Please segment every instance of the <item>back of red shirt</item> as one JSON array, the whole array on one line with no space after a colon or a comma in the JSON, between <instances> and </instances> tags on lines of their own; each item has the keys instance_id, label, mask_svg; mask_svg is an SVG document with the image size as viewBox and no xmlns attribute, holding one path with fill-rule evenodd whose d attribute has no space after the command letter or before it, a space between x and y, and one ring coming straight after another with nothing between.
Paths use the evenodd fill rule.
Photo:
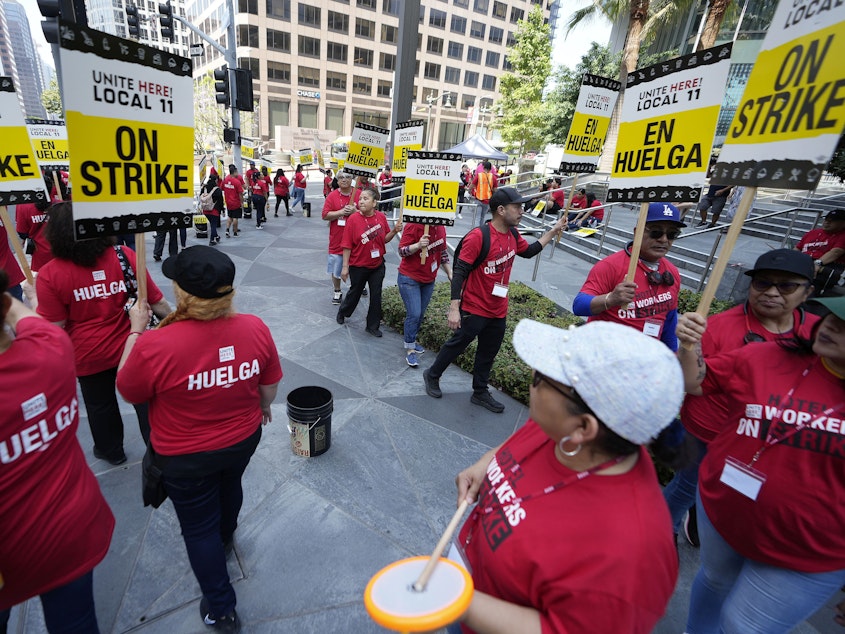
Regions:
<instances>
[{"instance_id":1,"label":"back of red shirt","mask_svg":"<svg viewBox=\"0 0 845 634\"><path fill-rule=\"evenodd\" d=\"M223 181L221 187L224 193L226 208L232 210L236 210L242 208L242 196L244 188L241 178L237 175L228 175Z\"/></svg>"},{"instance_id":2,"label":"back of red shirt","mask_svg":"<svg viewBox=\"0 0 845 634\"><path fill-rule=\"evenodd\" d=\"M35 242L35 251L32 255L31 266L32 270L36 272L53 257L51 246L46 236L46 228L47 216L46 211L41 211L33 204L16 205L15 215L17 232L26 235Z\"/></svg>"},{"instance_id":3,"label":"back of red shirt","mask_svg":"<svg viewBox=\"0 0 845 634\"><path fill-rule=\"evenodd\" d=\"M21 283L25 277L12 251L5 229L0 219L0 267L6 271L9 277L10 286L15 286Z\"/></svg>"}]
</instances>

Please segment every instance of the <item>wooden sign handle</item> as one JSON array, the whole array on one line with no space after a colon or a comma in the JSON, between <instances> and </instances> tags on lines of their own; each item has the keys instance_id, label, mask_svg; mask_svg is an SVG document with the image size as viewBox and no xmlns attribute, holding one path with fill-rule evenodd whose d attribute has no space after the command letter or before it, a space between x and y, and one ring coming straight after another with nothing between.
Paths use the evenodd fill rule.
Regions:
<instances>
[{"instance_id":1,"label":"wooden sign handle","mask_svg":"<svg viewBox=\"0 0 845 634\"><path fill-rule=\"evenodd\" d=\"M136 275L138 283L138 302L147 298L147 283L146 260L145 233L140 233L136 235Z\"/></svg>"},{"instance_id":2,"label":"wooden sign handle","mask_svg":"<svg viewBox=\"0 0 845 634\"><path fill-rule=\"evenodd\" d=\"M424 265L428 256L428 247L423 247L420 252L421 264ZM425 237L429 236L430 225L425 224L423 236Z\"/></svg>"},{"instance_id":3,"label":"wooden sign handle","mask_svg":"<svg viewBox=\"0 0 845 634\"><path fill-rule=\"evenodd\" d=\"M13 225L6 206L0 206L0 218L5 228L19 262L20 267L30 285L34 284L34 278L19 237Z\"/></svg>"},{"instance_id":4,"label":"wooden sign handle","mask_svg":"<svg viewBox=\"0 0 845 634\"><path fill-rule=\"evenodd\" d=\"M645 226L649 203L641 203L640 213L634 235L634 239L631 250L631 257L628 270L626 277L626 282L633 282L639 258L639 254L641 250L641 245L644 234Z\"/></svg>"}]
</instances>

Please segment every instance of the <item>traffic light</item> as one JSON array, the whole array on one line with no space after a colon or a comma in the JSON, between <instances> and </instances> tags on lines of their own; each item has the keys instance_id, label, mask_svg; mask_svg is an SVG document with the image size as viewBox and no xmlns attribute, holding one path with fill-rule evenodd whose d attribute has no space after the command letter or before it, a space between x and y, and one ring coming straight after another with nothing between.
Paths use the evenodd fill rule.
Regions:
<instances>
[{"instance_id":1,"label":"traffic light","mask_svg":"<svg viewBox=\"0 0 845 634\"><path fill-rule=\"evenodd\" d=\"M254 111L253 79L251 70L239 68L235 70L236 92L235 101L235 105L238 110L251 112Z\"/></svg>"},{"instance_id":2,"label":"traffic light","mask_svg":"<svg viewBox=\"0 0 845 634\"><path fill-rule=\"evenodd\" d=\"M137 38L139 35L139 19L137 6L133 5L127 4L125 8L127 26L129 35Z\"/></svg>"},{"instance_id":3,"label":"traffic light","mask_svg":"<svg viewBox=\"0 0 845 634\"><path fill-rule=\"evenodd\" d=\"M214 86L216 93L215 97L217 103L228 107L230 103L230 93L229 74L228 67L225 65L220 68L213 71L213 75L215 82Z\"/></svg>"},{"instance_id":4,"label":"traffic light","mask_svg":"<svg viewBox=\"0 0 845 634\"><path fill-rule=\"evenodd\" d=\"M173 42L174 35L173 22L173 10L169 1L166 3L159 3L158 8L160 16L160 28L162 39L168 39Z\"/></svg>"},{"instance_id":5,"label":"traffic light","mask_svg":"<svg viewBox=\"0 0 845 634\"><path fill-rule=\"evenodd\" d=\"M59 0L37 0L38 6L41 13L46 19L41 22L42 30L48 43L53 44L58 44L58 18L61 13Z\"/></svg>"}]
</instances>

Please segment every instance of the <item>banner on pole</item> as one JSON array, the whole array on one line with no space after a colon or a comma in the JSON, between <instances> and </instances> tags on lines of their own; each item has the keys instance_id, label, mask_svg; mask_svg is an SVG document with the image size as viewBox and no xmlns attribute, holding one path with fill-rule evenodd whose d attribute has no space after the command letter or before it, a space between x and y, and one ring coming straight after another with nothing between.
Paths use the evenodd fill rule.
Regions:
<instances>
[{"instance_id":1,"label":"banner on pole","mask_svg":"<svg viewBox=\"0 0 845 634\"><path fill-rule=\"evenodd\" d=\"M412 150L422 150L424 142L424 134L425 122L421 120L410 120L412 121L402 122L397 124L394 135L394 149L391 174L395 183L403 183L407 172L408 152Z\"/></svg>"},{"instance_id":2,"label":"banner on pole","mask_svg":"<svg viewBox=\"0 0 845 634\"><path fill-rule=\"evenodd\" d=\"M584 74L575 110L559 168L559 172L595 172L606 138L611 118L622 84L615 80L589 74Z\"/></svg>"},{"instance_id":3,"label":"banner on pole","mask_svg":"<svg viewBox=\"0 0 845 634\"><path fill-rule=\"evenodd\" d=\"M26 118L27 128L39 167L44 171L69 171L69 151L67 129L64 121L48 120Z\"/></svg>"},{"instance_id":4,"label":"banner on pole","mask_svg":"<svg viewBox=\"0 0 845 634\"><path fill-rule=\"evenodd\" d=\"M319 138L315 134L314 139L314 157L318 165L321 170L325 169L326 167L324 156Z\"/></svg>"},{"instance_id":5,"label":"banner on pole","mask_svg":"<svg viewBox=\"0 0 845 634\"><path fill-rule=\"evenodd\" d=\"M302 167L313 165L313 153L312 148L304 148L299 150L298 155L298 159L297 164L304 166Z\"/></svg>"},{"instance_id":6,"label":"banner on pole","mask_svg":"<svg viewBox=\"0 0 845 634\"><path fill-rule=\"evenodd\" d=\"M817 185L834 151L845 124L845 78L841 69L845 56L845 2L822 2L802 0L783 1L778 6L729 129L714 172L719 181L736 185L793 189L811 189Z\"/></svg>"},{"instance_id":7,"label":"banner on pole","mask_svg":"<svg viewBox=\"0 0 845 634\"><path fill-rule=\"evenodd\" d=\"M403 197L403 221L423 224L453 226L456 214L458 192L463 156L459 154L421 151L408 151L405 185Z\"/></svg>"},{"instance_id":8,"label":"banner on pole","mask_svg":"<svg viewBox=\"0 0 845 634\"><path fill-rule=\"evenodd\" d=\"M726 44L663 62L631 72L628 77L607 201L646 202L662 201L676 203L697 202L704 182L729 69L732 44Z\"/></svg>"},{"instance_id":9,"label":"banner on pole","mask_svg":"<svg viewBox=\"0 0 845 634\"><path fill-rule=\"evenodd\" d=\"M12 205L47 200L49 195L45 187L43 179L20 107L14 84L11 77L0 76L0 136L3 140L0 146L0 206Z\"/></svg>"},{"instance_id":10,"label":"banner on pole","mask_svg":"<svg viewBox=\"0 0 845 634\"><path fill-rule=\"evenodd\" d=\"M70 166L76 239L192 226L193 204L193 92L192 65L190 60L140 43L62 21L59 38L69 148L73 157Z\"/></svg>"},{"instance_id":11,"label":"banner on pole","mask_svg":"<svg viewBox=\"0 0 845 634\"><path fill-rule=\"evenodd\" d=\"M349 146L349 151L344 163L343 170L357 176L362 176L373 178L377 175L378 169L385 162L385 150L389 135L389 130L379 127L359 122L355 124Z\"/></svg>"}]
</instances>

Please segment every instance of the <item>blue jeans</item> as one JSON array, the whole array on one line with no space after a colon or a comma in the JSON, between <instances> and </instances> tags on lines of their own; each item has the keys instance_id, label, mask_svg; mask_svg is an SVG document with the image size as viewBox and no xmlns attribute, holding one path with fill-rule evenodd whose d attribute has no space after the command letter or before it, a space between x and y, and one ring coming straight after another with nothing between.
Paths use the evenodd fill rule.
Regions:
<instances>
[{"instance_id":1,"label":"blue jeans","mask_svg":"<svg viewBox=\"0 0 845 634\"><path fill-rule=\"evenodd\" d=\"M400 294L406 309L406 317L404 323L404 348L409 349L414 349L417 334L434 290L434 282L426 283L421 283L401 273L398 273L398 286Z\"/></svg>"},{"instance_id":2,"label":"blue jeans","mask_svg":"<svg viewBox=\"0 0 845 634\"><path fill-rule=\"evenodd\" d=\"M479 227L483 226L487 218L487 216L490 210L490 206L489 201L485 203L479 200L476 203L476 208L478 212L478 217L476 218L476 222Z\"/></svg>"},{"instance_id":3,"label":"blue jeans","mask_svg":"<svg viewBox=\"0 0 845 634\"><path fill-rule=\"evenodd\" d=\"M699 467L706 452L706 445L695 437L695 443L698 448L698 454L696 459L686 467L675 472L673 479L664 487L663 494L669 508L674 533L678 535L685 513L695 504L697 488Z\"/></svg>"},{"instance_id":4,"label":"blue jeans","mask_svg":"<svg viewBox=\"0 0 845 634\"><path fill-rule=\"evenodd\" d=\"M47 631L51 634L98 634L99 630L96 618L93 590L93 570L60 587L40 595ZM0 611L0 631L5 632L11 609Z\"/></svg>"},{"instance_id":5,"label":"blue jeans","mask_svg":"<svg viewBox=\"0 0 845 634\"><path fill-rule=\"evenodd\" d=\"M697 504L697 516L699 536L701 543L700 554L701 566L693 582L686 630L687 634L778 634L787 632L817 611L845 583L845 570L820 573L804 573L757 562L744 557L731 548L718 533L707 516L698 495Z\"/></svg>"},{"instance_id":6,"label":"blue jeans","mask_svg":"<svg viewBox=\"0 0 845 634\"><path fill-rule=\"evenodd\" d=\"M220 226L220 215L204 214L208 222L208 227L209 241L211 242L216 241L219 237L218 230Z\"/></svg>"},{"instance_id":7,"label":"blue jeans","mask_svg":"<svg viewBox=\"0 0 845 634\"><path fill-rule=\"evenodd\" d=\"M291 201L290 206L294 208L298 202L301 206L305 199L305 188L293 187Z\"/></svg>"}]
</instances>

